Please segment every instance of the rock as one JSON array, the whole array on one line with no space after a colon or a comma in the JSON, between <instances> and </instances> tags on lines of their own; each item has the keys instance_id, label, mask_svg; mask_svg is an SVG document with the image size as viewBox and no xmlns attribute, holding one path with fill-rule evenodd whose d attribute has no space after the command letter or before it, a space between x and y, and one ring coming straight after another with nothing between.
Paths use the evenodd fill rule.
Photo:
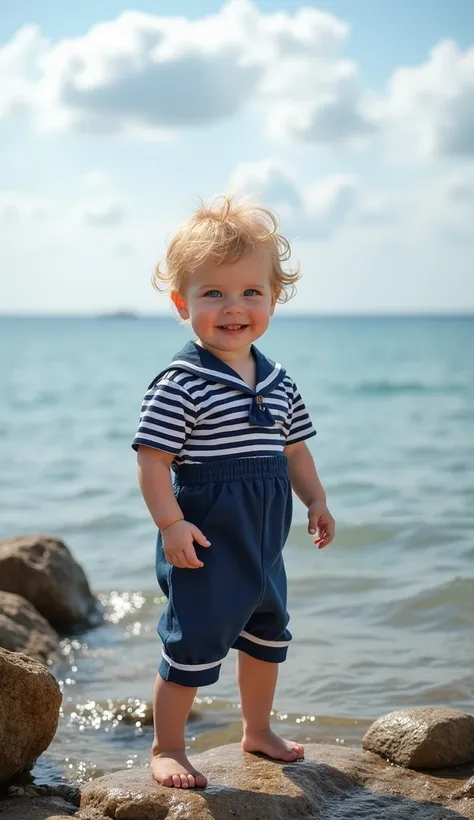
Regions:
<instances>
[{"instance_id":1,"label":"rock","mask_svg":"<svg viewBox=\"0 0 474 820\"><path fill-rule=\"evenodd\" d=\"M379 718L369 727L362 741L363 748L378 754L390 761L402 766L415 769L433 769L457 765L474 761L474 717L454 709L424 707L391 712Z\"/></svg>"},{"instance_id":2,"label":"rock","mask_svg":"<svg viewBox=\"0 0 474 820\"><path fill-rule=\"evenodd\" d=\"M86 576L63 542L58 539L36 535L0 540L0 589L21 596L31 603L50 624L62 634L70 630L83 629L95 624L99 621L99 606L91 592Z\"/></svg>"},{"instance_id":3,"label":"rock","mask_svg":"<svg viewBox=\"0 0 474 820\"><path fill-rule=\"evenodd\" d=\"M6 592L0 591L0 647L15 652L20 652L43 663L55 658L58 652L59 636L42 616L38 612L33 605L18 595Z\"/></svg>"},{"instance_id":4,"label":"rock","mask_svg":"<svg viewBox=\"0 0 474 820\"><path fill-rule=\"evenodd\" d=\"M80 800L80 789L76 786L66 783L41 784L29 783L21 784L17 783L8 787L7 792L7 797L58 797L78 807Z\"/></svg>"},{"instance_id":5,"label":"rock","mask_svg":"<svg viewBox=\"0 0 474 820\"><path fill-rule=\"evenodd\" d=\"M65 820L70 817L76 815L77 808L58 797L35 797L29 798L16 797L0 800L0 820Z\"/></svg>"},{"instance_id":6,"label":"rock","mask_svg":"<svg viewBox=\"0 0 474 820\"><path fill-rule=\"evenodd\" d=\"M5 800L0 799L0 820L65 820L72 816L76 816L77 820L106 820L101 813L97 812L93 809L89 809L79 816L78 809L80 794L79 788L68 784L37 785L29 783L25 785L13 785L8 788Z\"/></svg>"},{"instance_id":7,"label":"rock","mask_svg":"<svg viewBox=\"0 0 474 820\"><path fill-rule=\"evenodd\" d=\"M466 781L452 793L451 797L455 799L460 799L468 797L470 798L474 798L474 776Z\"/></svg>"},{"instance_id":8,"label":"rock","mask_svg":"<svg viewBox=\"0 0 474 820\"><path fill-rule=\"evenodd\" d=\"M82 789L80 808L75 820L87 820L87 811L94 810L100 817L127 820L269 820L408 820L445 820L459 818L474 820L474 800L453 801L449 796L459 781L445 772L442 777L391 766L374 754L344 747L314 744L306 747L306 761L292 764L281 764L258 756L242 753L239 745L233 744L215 749L193 757L193 764L210 778L210 784L206 790L179 790L162 787L153 781L147 768L132 768L92 780Z\"/></svg>"},{"instance_id":9,"label":"rock","mask_svg":"<svg viewBox=\"0 0 474 820\"><path fill-rule=\"evenodd\" d=\"M14 775L31 768L38 756L49 746L56 732L62 696L56 680L44 665L20 653L13 653L0 648L0 783L10 780Z\"/></svg>"}]
</instances>

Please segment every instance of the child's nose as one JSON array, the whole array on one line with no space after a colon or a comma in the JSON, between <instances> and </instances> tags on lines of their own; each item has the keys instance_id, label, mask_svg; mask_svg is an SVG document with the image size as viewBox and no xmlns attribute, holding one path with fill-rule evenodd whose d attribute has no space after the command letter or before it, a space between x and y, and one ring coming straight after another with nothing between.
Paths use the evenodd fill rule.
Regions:
<instances>
[{"instance_id":1,"label":"child's nose","mask_svg":"<svg viewBox=\"0 0 474 820\"><path fill-rule=\"evenodd\" d=\"M236 298L228 298L224 305L224 312L228 314L237 314L243 312L243 307L240 301L240 299Z\"/></svg>"}]
</instances>

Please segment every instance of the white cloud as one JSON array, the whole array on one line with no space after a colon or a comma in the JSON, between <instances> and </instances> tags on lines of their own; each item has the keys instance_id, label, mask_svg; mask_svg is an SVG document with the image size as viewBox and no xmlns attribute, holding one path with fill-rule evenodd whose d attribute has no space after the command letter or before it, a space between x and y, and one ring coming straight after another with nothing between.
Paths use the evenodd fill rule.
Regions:
<instances>
[{"instance_id":1,"label":"white cloud","mask_svg":"<svg viewBox=\"0 0 474 820\"><path fill-rule=\"evenodd\" d=\"M441 233L445 239L464 238L474 243L474 164L464 165L448 172L439 173L424 183L401 184L388 192L384 187L371 189L361 183L355 175L344 173L334 173L320 179L299 181L290 169L275 160L267 159L258 162L241 163L231 176L230 189L237 194L262 201L277 211L283 229L294 240L327 240L342 231L368 231L372 235L382 232L388 237L401 237L424 238L430 242Z\"/></svg>"},{"instance_id":2,"label":"white cloud","mask_svg":"<svg viewBox=\"0 0 474 820\"><path fill-rule=\"evenodd\" d=\"M15 190L0 190L0 220L6 224L25 223L23 222L35 223L45 218L49 213L51 208L50 204L45 198L23 193Z\"/></svg>"},{"instance_id":3,"label":"white cloud","mask_svg":"<svg viewBox=\"0 0 474 820\"><path fill-rule=\"evenodd\" d=\"M230 188L239 195L260 198L273 206L289 213L293 210L301 210L303 206L302 197L299 187L291 172L276 161L269 159L260 161L241 163L233 172L230 182Z\"/></svg>"},{"instance_id":4,"label":"white cloud","mask_svg":"<svg viewBox=\"0 0 474 820\"><path fill-rule=\"evenodd\" d=\"M306 211L311 218L324 227L326 233L332 233L340 226L344 224L349 215L354 211L359 199L358 185L355 176L347 174L333 174L323 179L316 181L305 190Z\"/></svg>"},{"instance_id":5,"label":"white cloud","mask_svg":"<svg viewBox=\"0 0 474 820\"><path fill-rule=\"evenodd\" d=\"M474 208L474 165L456 169L444 175L441 182L439 189L440 194L443 200L456 205Z\"/></svg>"},{"instance_id":6,"label":"white cloud","mask_svg":"<svg viewBox=\"0 0 474 820\"><path fill-rule=\"evenodd\" d=\"M49 43L36 26L25 26L0 49L0 116L27 114L40 128L93 133L132 133L141 139L168 137L178 129L212 124L239 113L251 106L264 118L266 131L273 137L330 145L365 141L383 129L393 136L399 150L401 134L406 135L405 155L436 156L462 156L474 154L474 47L463 51L453 41L438 42L424 64L394 69L384 94L371 94L361 86L357 64L344 58L342 53L351 29L345 21L314 8L300 7L291 12L259 10L252 0L226 0L215 14L195 18L163 16L128 10L112 20L96 24L83 35Z\"/></svg>"},{"instance_id":7,"label":"white cloud","mask_svg":"<svg viewBox=\"0 0 474 820\"><path fill-rule=\"evenodd\" d=\"M469 308L474 304L474 279L472 275L474 207L474 162L418 183L402 177L396 189L387 190L381 181L379 189L372 190L350 174L330 174L320 179L297 177L292 170L274 159L240 165L233 174L233 187L260 198L280 212L282 231L294 245L295 257L301 262L304 275L291 310L433 310ZM167 300L154 298L148 281L157 257L157 248L169 238L174 224L187 214L183 211L170 215L168 202L158 218L138 209L140 202L115 190L113 180L98 171L75 182L69 207L52 197L48 203L22 192L0 192L0 223L3 205L15 206L18 216L2 234L2 269L15 271L15 276L2 283L2 309L104 310L130 304L146 311L166 309ZM84 227L83 218L88 208L96 207L100 218L100 204L110 196L109 203L127 201L127 220L124 229ZM40 223L34 216L38 209L48 207ZM134 275L129 274L132 254Z\"/></svg>"},{"instance_id":8,"label":"white cloud","mask_svg":"<svg viewBox=\"0 0 474 820\"><path fill-rule=\"evenodd\" d=\"M400 198L388 195L386 192L368 192L361 198L355 219L356 223L362 227L373 228L378 227L380 228L392 226L400 218L401 208Z\"/></svg>"},{"instance_id":9,"label":"white cloud","mask_svg":"<svg viewBox=\"0 0 474 820\"><path fill-rule=\"evenodd\" d=\"M67 206L51 198L47 199L30 193L18 190L0 190L0 222L11 225L28 225L31 227L41 223L43 228L50 225L53 235L55 231L73 230L74 225L83 225L95 227L114 227L123 223L125 216L124 208L111 180L101 172L91 172L80 178L77 192L72 191L71 198ZM81 193L81 188L85 189L85 195Z\"/></svg>"},{"instance_id":10,"label":"white cloud","mask_svg":"<svg viewBox=\"0 0 474 820\"><path fill-rule=\"evenodd\" d=\"M442 237L455 243L459 241L466 242L472 245L474 241L474 165L469 164L461 168L455 169L444 174L431 185L425 193L423 200L419 199L419 211L425 210L426 215L424 221L429 223L427 230L434 231Z\"/></svg>"},{"instance_id":11,"label":"white cloud","mask_svg":"<svg viewBox=\"0 0 474 820\"><path fill-rule=\"evenodd\" d=\"M359 200L358 181L352 174L333 174L304 186L299 185L292 173L274 160L264 160L260 162L243 163L236 168L232 176L230 186L237 194L260 199L274 208L278 213L285 231L300 239L325 239L340 229L355 211Z\"/></svg>"},{"instance_id":12,"label":"white cloud","mask_svg":"<svg viewBox=\"0 0 474 820\"><path fill-rule=\"evenodd\" d=\"M43 55L48 49L48 44L41 36L40 29L36 26L31 25L21 28L10 41L0 48L0 117L5 115L18 114L31 108L32 96L41 79L41 60Z\"/></svg>"},{"instance_id":13,"label":"white cloud","mask_svg":"<svg viewBox=\"0 0 474 820\"><path fill-rule=\"evenodd\" d=\"M125 213L120 194L113 180L104 172L100 170L95 170L84 173L80 180L80 186L85 192L80 199L76 211L79 222L87 226L96 227L112 227L122 224L125 218Z\"/></svg>"},{"instance_id":14,"label":"white cloud","mask_svg":"<svg viewBox=\"0 0 474 820\"><path fill-rule=\"evenodd\" d=\"M96 227L116 226L122 223L124 218L124 213L120 203L112 201L103 201L101 202L96 202L85 207L82 216L82 220L85 225Z\"/></svg>"},{"instance_id":15,"label":"white cloud","mask_svg":"<svg viewBox=\"0 0 474 820\"><path fill-rule=\"evenodd\" d=\"M269 119L269 129L276 137L280 136L333 145L337 145L347 141L358 141L373 134L378 128L377 120L371 114L368 102L359 83L356 63L340 60L334 63L323 62L316 56L311 59L294 61L290 84L287 80L288 94L281 96L280 101L274 103L274 108ZM289 69L284 65L277 67L272 81L278 89L278 74ZM284 87L285 81L282 76L281 80Z\"/></svg>"},{"instance_id":16,"label":"white cloud","mask_svg":"<svg viewBox=\"0 0 474 820\"><path fill-rule=\"evenodd\" d=\"M93 170L95 171L90 171L83 174L80 180L80 184L85 190L95 192L102 192L110 187L111 182L107 174L100 170Z\"/></svg>"},{"instance_id":17,"label":"white cloud","mask_svg":"<svg viewBox=\"0 0 474 820\"><path fill-rule=\"evenodd\" d=\"M338 54L348 35L348 25L335 17L312 8L300 8L291 14L284 12L261 13L250 0L227 0L216 14L199 18L165 17L128 10L114 20L95 25L84 35L47 45L36 27L24 27L0 51L0 87L7 90L3 113L27 111L42 128L112 133L126 131L141 134L166 134L173 129L212 123L241 111L246 105L257 103L271 132L314 141L343 141L369 132L374 126L365 111L355 65L339 58Z\"/></svg>"},{"instance_id":18,"label":"white cloud","mask_svg":"<svg viewBox=\"0 0 474 820\"><path fill-rule=\"evenodd\" d=\"M396 135L404 131L409 140L409 151L416 149L421 156L462 156L474 154L474 47L461 51L453 41L443 41L434 47L427 62L419 66L399 68L393 72L389 85L388 97L381 109L381 113L396 130Z\"/></svg>"}]
</instances>

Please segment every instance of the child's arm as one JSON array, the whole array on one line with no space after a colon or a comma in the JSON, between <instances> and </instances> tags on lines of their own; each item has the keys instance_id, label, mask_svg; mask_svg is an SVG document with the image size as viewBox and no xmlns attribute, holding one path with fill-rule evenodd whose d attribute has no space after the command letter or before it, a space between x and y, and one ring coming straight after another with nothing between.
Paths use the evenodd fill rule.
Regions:
<instances>
[{"instance_id":1,"label":"child's arm","mask_svg":"<svg viewBox=\"0 0 474 820\"><path fill-rule=\"evenodd\" d=\"M287 445L284 452L288 459L288 470L292 489L308 509L308 530L311 535L317 535L315 542L320 549L328 545L333 540L335 533L335 522L326 505L326 494L317 473L313 458L305 442L301 441L296 443Z\"/></svg>"},{"instance_id":2,"label":"child's arm","mask_svg":"<svg viewBox=\"0 0 474 820\"><path fill-rule=\"evenodd\" d=\"M138 481L146 504L157 527L161 530L165 555L169 563L182 568L199 568L204 565L197 557L193 544L193 540L202 546L210 546L209 542L198 528L185 520L181 509L175 497L171 481L170 468L175 456L154 448L141 445L138 449L137 460Z\"/></svg>"},{"instance_id":3,"label":"child's arm","mask_svg":"<svg viewBox=\"0 0 474 820\"><path fill-rule=\"evenodd\" d=\"M137 458L137 469L139 485L147 507L157 527L163 531L175 522L184 518L183 514L174 495L170 473L170 469L174 459L173 455L157 449L141 445L138 449Z\"/></svg>"}]
</instances>

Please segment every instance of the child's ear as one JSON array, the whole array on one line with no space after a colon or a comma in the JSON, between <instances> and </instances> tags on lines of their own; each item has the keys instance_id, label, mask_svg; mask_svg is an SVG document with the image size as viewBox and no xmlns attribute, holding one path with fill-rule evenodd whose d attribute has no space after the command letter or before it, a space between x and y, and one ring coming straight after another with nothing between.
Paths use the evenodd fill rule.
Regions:
<instances>
[{"instance_id":1,"label":"child's ear","mask_svg":"<svg viewBox=\"0 0 474 820\"><path fill-rule=\"evenodd\" d=\"M181 318L186 320L189 318L189 314L184 297L177 291L171 291L171 299L173 303L178 311Z\"/></svg>"}]
</instances>

